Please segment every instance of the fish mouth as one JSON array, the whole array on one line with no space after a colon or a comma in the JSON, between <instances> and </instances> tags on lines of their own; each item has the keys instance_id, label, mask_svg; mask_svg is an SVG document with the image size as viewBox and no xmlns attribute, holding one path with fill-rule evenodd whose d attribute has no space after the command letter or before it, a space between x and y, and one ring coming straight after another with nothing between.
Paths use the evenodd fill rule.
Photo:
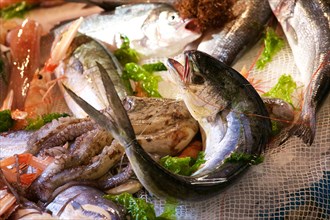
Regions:
<instances>
[{"instance_id":1,"label":"fish mouth","mask_svg":"<svg viewBox=\"0 0 330 220\"><path fill-rule=\"evenodd\" d=\"M202 33L202 29L200 25L200 24L197 19L193 18L186 21L185 29L199 34Z\"/></svg>"},{"instance_id":2,"label":"fish mouth","mask_svg":"<svg viewBox=\"0 0 330 220\"><path fill-rule=\"evenodd\" d=\"M183 83L187 83L188 81L190 70L189 61L189 57L185 52L185 64L183 65L179 62L171 58L169 58L167 62L169 67L175 72L177 76L179 76L181 80Z\"/></svg>"}]
</instances>

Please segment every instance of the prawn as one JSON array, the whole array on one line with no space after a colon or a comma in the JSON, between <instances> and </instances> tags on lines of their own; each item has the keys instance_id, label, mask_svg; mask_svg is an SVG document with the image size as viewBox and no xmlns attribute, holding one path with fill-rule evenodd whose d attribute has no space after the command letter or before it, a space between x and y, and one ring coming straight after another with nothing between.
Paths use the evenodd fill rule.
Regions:
<instances>
[{"instance_id":1,"label":"prawn","mask_svg":"<svg viewBox=\"0 0 330 220\"><path fill-rule=\"evenodd\" d=\"M68 28L64 29L57 39L54 41L50 56L50 57L45 63L44 67L40 70L36 70L31 81L29 84L29 89L26 96L23 109L19 110L12 111L12 118L18 121L15 128L18 129L26 125L26 118L35 118L41 115L47 114L51 111L54 100L54 95L52 92L52 90L55 86L58 80L61 80L62 78L53 79L52 74L61 61L64 57L73 39L77 32L79 27L83 20L82 17L72 23ZM4 106L9 107L13 101L13 93L10 91L8 96L5 102Z\"/></svg>"}]
</instances>

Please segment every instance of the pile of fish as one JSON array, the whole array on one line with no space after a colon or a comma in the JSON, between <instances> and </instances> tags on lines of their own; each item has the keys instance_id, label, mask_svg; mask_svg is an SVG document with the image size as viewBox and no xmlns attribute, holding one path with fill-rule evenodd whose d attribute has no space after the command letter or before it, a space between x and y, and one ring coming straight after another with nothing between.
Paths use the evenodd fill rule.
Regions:
<instances>
[{"instance_id":1,"label":"pile of fish","mask_svg":"<svg viewBox=\"0 0 330 220\"><path fill-rule=\"evenodd\" d=\"M167 4L153 3L127 4L99 14L94 14L59 27L46 36L41 37L41 28L37 22L27 19L9 35L10 43L1 47L1 60L3 64L0 81L0 98L2 110L10 108L12 117L17 120L17 129L21 129L29 117L37 117L51 112L56 99L64 100L68 111L72 116L55 119L36 131L9 131L0 134L0 158L0 184L1 202L6 197L7 207L0 209L0 217L35 214L50 217L70 218L77 217L123 219L127 213L123 207L102 197L124 183L130 193L135 193L143 187L151 194L159 198L196 201L216 196L234 182L261 154L271 139L271 114L293 119L291 107L280 101L265 101L245 78L230 66L258 39L274 14L281 25L292 51L305 88L302 109L297 119L285 134L282 143L293 135L301 137L306 144L312 144L315 133L315 118L317 107L328 94L330 86L330 6L326 1L238 0L233 7L235 18L219 30L209 30L205 33L201 33L196 19L182 19L172 6L176 5L171 1ZM121 45L123 35L130 39L132 47L145 59L166 57L169 74L176 85L182 100L166 98L135 97L125 88L122 77L123 68L112 52ZM163 167L159 162L159 158L167 155L176 156L197 137L202 141L205 162L189 176L178 175ZM40 48L40 38L56 37L52 46L49 42L43 45L43 51L51 51L46 58ZM101 5L106 9L118 5L118 1L103 1ZM249 160L233 160L236 155L249 155ZM18 204L30 208L27 214L20 214L25 209L18 209ZM271 112L269 102L281 107ZM183 61L172 58L176 56L183 57ZM47 61L40 67L40 60ZM45 210L50 211L53 216L48 215Z\"/></svg>"}]
</instances>

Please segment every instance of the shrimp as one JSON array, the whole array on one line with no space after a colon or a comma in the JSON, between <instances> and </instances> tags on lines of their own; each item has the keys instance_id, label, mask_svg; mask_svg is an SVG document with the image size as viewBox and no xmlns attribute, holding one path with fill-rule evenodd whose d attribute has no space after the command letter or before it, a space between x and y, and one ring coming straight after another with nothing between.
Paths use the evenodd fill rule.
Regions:
<instances>
[{"instance_id":1,"label":"shrimp","mask_svg":"<svg viewBox=\"0 0 330 220\"><path fill-rule=\"evenodd\" d=\"M52 93L52 89L61 78L56 79L52 79L52 74L60 62L64 58L69 47L73 39L77 32L80 25L83 20L82 16L74 22L66 29L62 33L58 38L53 44L53 46L50 57L46 62L44 66L41 70L37 70L33 76L33 79L31 80L30 87L28 91L24 106L24 111L28 112L28 117L32 118L38 116L51 112L52 104L54 99L54 95Z\"/></svg>"}]
</instances>

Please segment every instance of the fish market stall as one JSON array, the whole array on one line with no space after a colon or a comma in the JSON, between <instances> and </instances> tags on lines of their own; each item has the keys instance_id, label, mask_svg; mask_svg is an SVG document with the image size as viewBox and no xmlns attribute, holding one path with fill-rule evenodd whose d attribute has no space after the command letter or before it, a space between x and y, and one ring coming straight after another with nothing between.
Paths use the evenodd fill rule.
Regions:
<instances>
[{"instance_id":1,"label":"fish market stall","mask_svg":"<svg viewBox=\"0 0 330 220\"><path fill-rule=\"evenodd\" d=\"M330 219L330 63L330 5L325 0L305 1L257 0L189 1L114 1L1 1L0 117L0 218L66 219L81 218L86 219L278 219Z\"/></svg>"}]
</instances>

